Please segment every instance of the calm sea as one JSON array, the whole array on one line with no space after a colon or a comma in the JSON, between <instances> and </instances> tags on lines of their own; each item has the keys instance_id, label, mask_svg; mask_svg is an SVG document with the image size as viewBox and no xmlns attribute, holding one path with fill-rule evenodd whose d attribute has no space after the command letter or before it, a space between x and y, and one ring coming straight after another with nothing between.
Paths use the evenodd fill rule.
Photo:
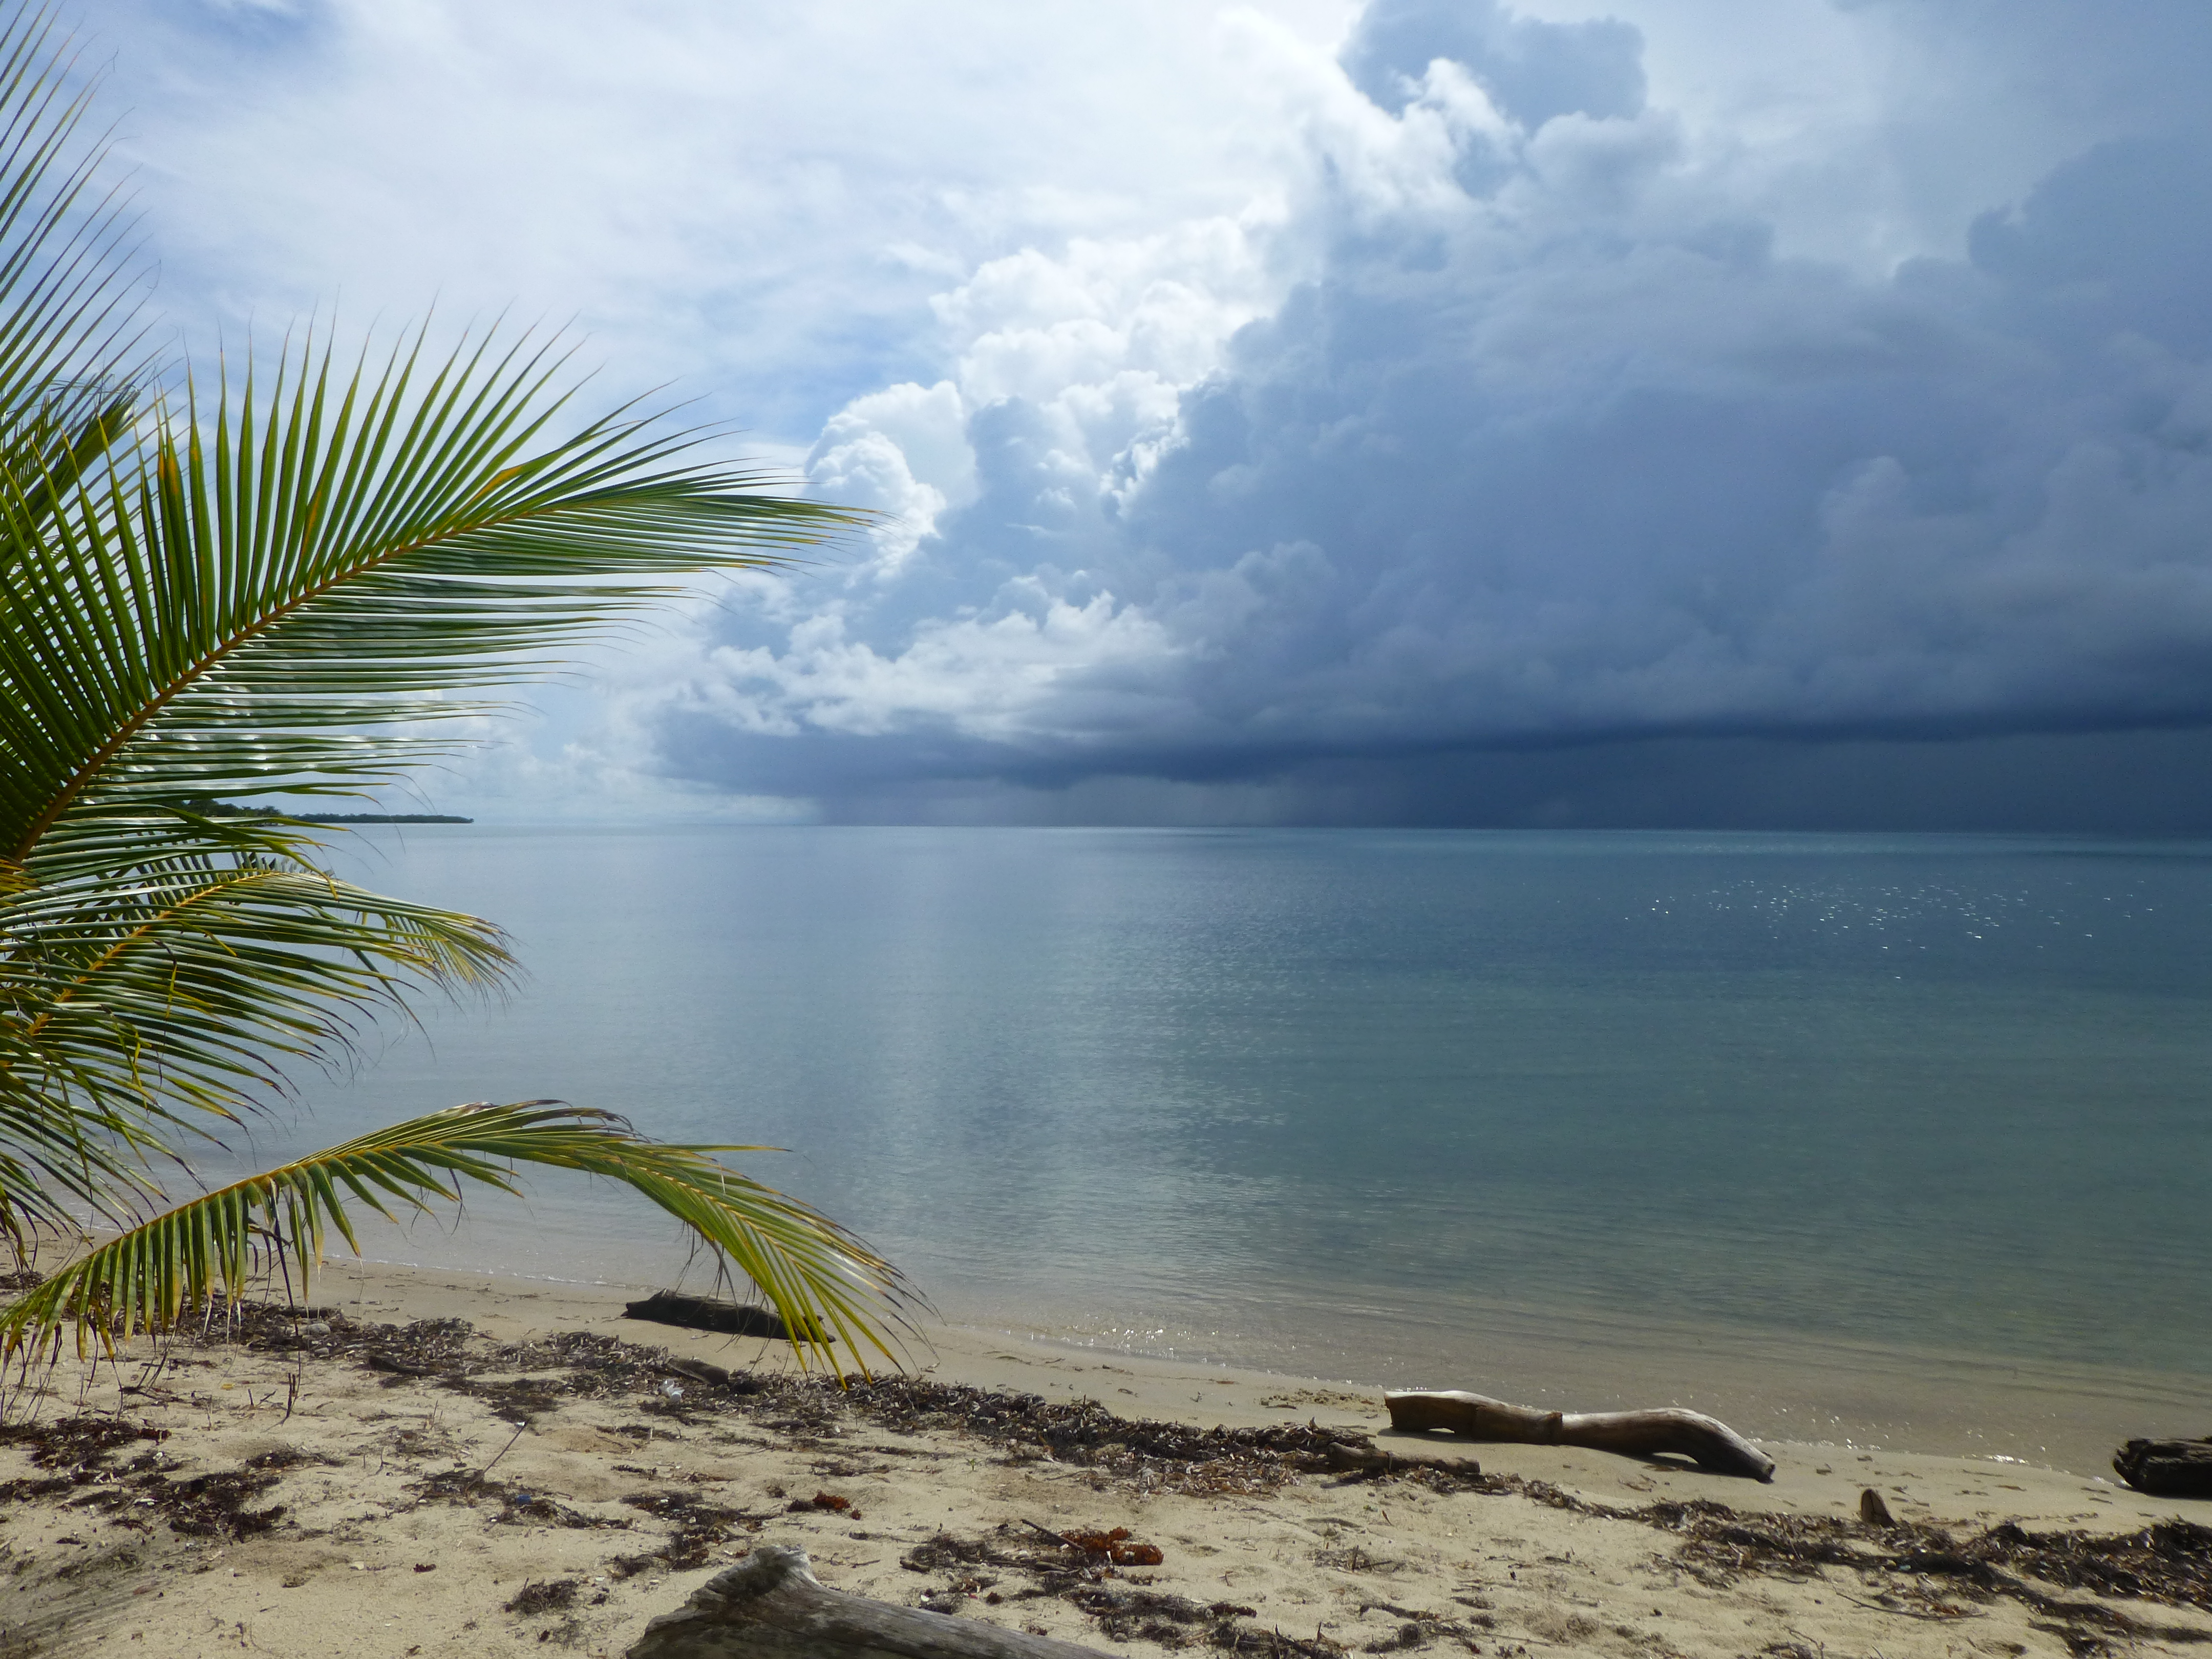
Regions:
<instances>
[{"instance_id":1,"label":"calm sea","mask_svg":"<svg viewBox=\"0 0 2212 1659\"><path fill-rule=\"evenodd\" d=\"M1936 1440L2077 1458L2106 1432L2212 1431L2212 844L2024 838L1655 834L683 828L617 831L461 827L364 833L367 880L492 917L511 930L530 978L501 1006L426 1009L422 1030L382 1042L355 1077L308 1082L308 1119L263 1125L252 1152L263 1158L459 1100L552 1096L622 1111L663 1138L780 1145L747 1166L843 1218L902 1263L950 1317L1071 1340L1258 1364L1303 1375L1474 1387L1536 1401L1677 1398L1747 1416L1756 1431ZM647 1284L672 1279L684 1257L668 1227L624 1194L546 1176L528 1208L480 1203L459 1231L418 1228L379 1253L453 1267Z\"/></svg>"}]
</instances>

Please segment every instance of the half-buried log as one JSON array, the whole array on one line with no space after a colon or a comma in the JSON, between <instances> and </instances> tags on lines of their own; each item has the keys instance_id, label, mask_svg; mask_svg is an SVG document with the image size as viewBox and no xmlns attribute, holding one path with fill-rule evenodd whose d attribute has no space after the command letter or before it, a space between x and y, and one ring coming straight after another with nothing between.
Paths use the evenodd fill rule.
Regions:
<instances>
[{"instance_id":1,"label":"half-buried log","mask_svg":"<svg viewBox=\"0 0 2212 1659\"><path fill-rule=\"evenodd\" d=\"M2148 1494L2163 1497L2212 1498L2212 1440L2159 1440L2137 1438L2129 1440L2112 1459L2115 1469L2130 1486Z\"/></svg>"},{"instance_id":2,"label":"half-buried log","mask_svg":"<svg viewBox=\"0 0 2212 1659\"><path fill-rule=\"evenodd\" d=\"M1669 1454L1690 1457L1699 1468L1716 1473L1771 1481L1776 1468L1774 1462L1719 1420L1698 1413L1673 1407L1613 1413L1565 1413L1519 1407L1463 1391L1386 1392L1385 1400L1394 1428L1407 1431L1446 1430L1474 1440L1495 1443L1569 1445L1632 1455Z\"/></svg>"},{"instance_id":3,"label":"half-buried log","mask_svg":"<svg viewBox=\"0 0 2212 1659\"><path fill-rule=\"evenodd\" d=\"M1011 1631L978 1620L860 1597L830 1589L814 1577L806 1553L798 1548L763 1545L696 1591L683 1608L655 1618L628 1651L627 1659L1106 1659L1099 1650Z\"/></svg>"},{"instance_id":4,"label":"half-buried log","mask_svg":"<svg viewBox=\"0 0 2212 1659\"><path fill-rule=\"evenodd\" d=\"M669 1291L659 1291L646 1299L625 1304L626 1317L680 1328L778 1340L788 1340L789 1333L784 1320L774 1311L744 1304L688 1295ZM824 1334L822 1340L835 1340Z\"/></svg>"}]
</instances>

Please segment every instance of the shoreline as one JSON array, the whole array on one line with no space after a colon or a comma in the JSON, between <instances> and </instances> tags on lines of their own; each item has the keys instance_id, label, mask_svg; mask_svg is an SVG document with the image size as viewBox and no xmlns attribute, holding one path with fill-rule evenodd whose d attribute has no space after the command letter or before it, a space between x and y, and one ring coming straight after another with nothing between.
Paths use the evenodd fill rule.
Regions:
<instances>
[{"instance_id":1,"label":"shoreline","mask_svg":"<svg viewBox=\"0 0 2212 1659\"><path fill-rule=\"evenodd\" d=\"M1050 1401L1094 1398L1118 1415L1162 1419L1200 1427L1266 1427L1296 1413L1324 1427L1391 1435L1380 1385L1193 1358L1091 1347L1020 1328L930 1322L906 1355L913 1376L972 1388L1039 1394ZM570 1285L473 1271L331 1260L315 1298L370 1322L464 1317L497 1340L526 1340L560 1329L595 1329L736 1370L797 1374L784 1343L659 1325L623 1316L622 1307L647 1291L633 1285ZM1770 1487L1719 1481L1738 1506L1846 1509L1861 1489L1839 1493L1859 1462L1872 1462L1863 1474L1924 1481L1897 1493L1908 1504L1960 1521L1972 1516L1952 1500L1996 1482L2012 1482L2017 1514L2055 1521L2081 1514L2084 1502L2098 1502L2124 1520L2151 1520L2183 1506L2212 1517L2212 1505L2148 1497L2120 1483L2106 1463L2119 1440L2087 1467L2065 1467L1980 1448L1945 1451L1762 1432L1723 1416L1782 1464ZM1602 1454L1563 1448L1471 1443L1464 1456L1605 1503L1627 1492L1682 1498L1711 1494L1712 1474L1641 1467ZM1595 1401L1569 1387L1516 1401L1551 1409L1611 1409L1618 1405L1677 1405L1677 1401ZM1468 1387L1462 1380L1437 1380L1431 1387ZM1404 1436L1408 1444L1432 1444L1428 1437Z\"/></svg>"},{"instance_id":2,"label":"shoreline","mask_svg":"<svg viewBox=\"0 0 2212 1659\"><path fill-rule=\"evenodd\" d=\"M1301 1388L1368 1392L1405 1388L1464 1389L1548 1410L1609 1410L1674 1405L1718 1417L1752 1437L1820 1447L1993 1460L2109 1480L2111 1455L2130 1437L2194 1437L2212 1432L2212 1380L2196 1376L1712 1328L1692 1328L1573 1310L1544 1311L1493 1306L1479 1310L1482 1340L1435 1340L1419 1358L1401 1358L1379 1340L1370 1348L1358 1310L1337 1309L1337 1324L1305 1335L1286 1364L1275 1353L1254 1358L1252 1338L1180 1344L1164 1354L1063 1310L981 1309L951 1297L952 1311L922 1328L968 1380L994 1387L1011 1379L968 1364L977 1347L1017 1346L1074 1362L1097 1355L1139 1370L1180 1367ZM517 1299L566 1299L589 1317L656 1288L615 1281L580 1282L488 1269L332 1258L330 1271L388 1275L423 1295L528 1285ZM1437 1360L1434 1352L1480 1346L1486 1352L1469 1364ZM1298 1364L1297 1360L1323 1355L1340 1364Z\"/></svg>"},{"instance_id":3,"label":"shoreline","mask_svg":"<svg viewBox=\"0 0 2212 1659\"><path fill-rule=\"evenodd\" d=\"M800 1381L782 1345L628 1321L625 1290L334 1261L316 1287L323 1330L264 1314L240 1332L157 1352L142 1339L120 1367L62 1368L0 1444L0 1554L11 1575L0 1653L189 1655L223 1649L398 1659L569 1650L611 1656L755 1543L803 1546L833 1589L1043 1632L1108 1653L1160 1656L1233 1638L1282 1656L1414 1650L1538 1659L1548 1650L1678 1659L1880 1651L1888 1659L1956 1659L1960 1636L1992 1659L2073 1659L2100 1630L2153 1652L2212 1640L2212 1503L2147 1498L2108 1480L1978 1459L1764 1442L1780 1466L1771 1485L1570 1448L1480 1444L1389 1431L1378 1391L1261 1371L1092 1351L970 1328L934 1328L909 1376L852 1391ZM2040 1603L1899 1569L1910 1540L2042 1537L2142 1534L2180 1515L2197 1524L2173 1534L2204 1555L2205 1592L2174 1604L2055 1589ZM1371 1478L1240 1462L1165 1463L1133 1449L1165 1437L1204 1446L1340 1436L1442 1464ZM1139 1569L1054 1558L1053 1534L1121 1527L1152 1551ZM1902 1528L1872 1528L1856 1518L1863 1491L1879 1492ZM1088 1440L1025 1442L1026 1423L1090 1425ZM1798 1562L1794 1538L1830 1552Z\"/></svg>"}]
</instances>

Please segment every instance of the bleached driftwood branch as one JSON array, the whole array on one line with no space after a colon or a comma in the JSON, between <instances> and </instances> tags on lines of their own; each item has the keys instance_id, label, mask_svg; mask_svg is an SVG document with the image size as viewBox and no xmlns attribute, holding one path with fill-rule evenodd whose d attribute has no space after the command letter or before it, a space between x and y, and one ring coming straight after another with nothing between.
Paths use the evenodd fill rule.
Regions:
<instances>
[{"instance_id":1,"label":"bleached driftwood branch","mask_svg":"<svg viewBox=\"0 0 2212 1659\"><path fill-rule=\"evenodd\" d=\"M761 1546L696 1591L683 1608L653 1620L626 1659L1108 1659L1100 1650L1006 1629L978 1620L908 1607L832 1590L815 1579L807 1553L795 1547Z\"/></svg>"},{"instance_id":2,"label":"bleached driftwood branch","mask_svg":"<svg viewBox=\"0 0 2212 1659\"><path fill-rule=\"evenodd\" d=\"M1633 1455L1673 1454L1691 1457L1702 1469L1771 1481L1776 1463L1724 1424L1703 1413L1672 1407L1626 1412L1573 1413L1540 1411L1462 1391L1403 1391L1384 1395L1394 1428L1410 1431L1447 1430L1474 1440L1497 1443L1570 1445Z\"/></svg>"}]
</instances>

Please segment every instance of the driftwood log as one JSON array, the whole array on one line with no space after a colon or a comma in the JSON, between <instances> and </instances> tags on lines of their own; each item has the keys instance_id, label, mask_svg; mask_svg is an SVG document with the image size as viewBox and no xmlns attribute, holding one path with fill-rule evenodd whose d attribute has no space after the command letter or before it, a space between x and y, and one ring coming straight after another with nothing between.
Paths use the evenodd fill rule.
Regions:
<instances>
[{"instance_id":1,"label":"driftwood log","mask_svg":"<svg viewBox=\"0 0 2212 1659\"><path fill-rule=\"evenodd\" d=\"M1718 1420L1701 1413L1673 1407L1614 1413L1568 1413L1535 1410L1461 1391L1386 1393L1385 1399L1394 1428L1407 1431L1448 1430L1473 1440L1497 1443L1570 1445L1632 1455L1672 1454L1686 1456L1710 1472L1771 1481L1776 1468L1775 1462Z\"/></svg>"},{"instance_id":2,"label":"driftwood log","mask_svg":"<svg viewBox=\"0 0 2212 1659\"><path fill-rule=\"evenodd\" d=\"M1107 1659L1099 1650L1014 1632L977 1620L863 1598L830 1589L814 1577L806 1553L795 1547L762 1546L696 1590L682 1609L655 1618L627 1654L627 1659Z\"/></svg>"},{"instance_id":3,"label":"driftwood log","mask_svg":"<svg viewBox=\"0 0 2212 1659\"><path fill-rule=\"evenodd\" d=\"M773 1310L742 1304L661 1290L645 1299L625 1304L626 1317L681 1328L786 1340L789 1334L785 1321Z\"/></svg>"},{"instance_id":4,"label":"driftwood log","mask_svg":"<svg viewBox=\"0 0 2212 1659\"><path fill-rule=\"evenodd\" d=\"M2148 1494L2163 1497L2212 1498L2212 1440L2158 1440L2137 1438L2129 1440L2112 1459L2115 1469L2130 1486Z\"/></svg>"}]
</instances>

